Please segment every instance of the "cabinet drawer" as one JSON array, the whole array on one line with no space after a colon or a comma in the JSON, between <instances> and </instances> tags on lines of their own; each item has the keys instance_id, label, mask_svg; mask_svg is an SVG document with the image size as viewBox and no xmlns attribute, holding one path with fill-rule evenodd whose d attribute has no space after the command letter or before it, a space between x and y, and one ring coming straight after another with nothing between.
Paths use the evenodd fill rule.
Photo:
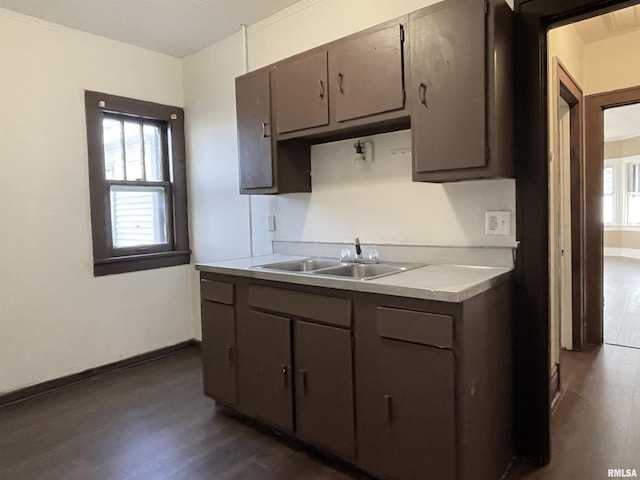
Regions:
<instances>
[{"instance_id":1,"label":"cabinet drawer","mask_svg":"<svg viewBox=\"0 0 640 480\"><path fill-rule=\"evenodd\" d=\"M376 322L376 330L378 335L382 337L426 345L448 348L453 348L453 320L451 316L415 311L386 307L377 307Z\"/></svg>"},{"instance_id":2,"label":"cabinet drawer","mask_svg":"<svg viewBox=\"0 0 640 480\"><path fill-rule=\"evenodd\" d=\"M201 287L201 300L206 300L214 302L232 305L234 304L234 285L230 283L202 279L200 283Z\"/></svg>"},{"instance_id":3,"label":"cabinet drawer","mask_svg":"<svg viewBox=\"0 0 640 480\"><path fill-rule=\"evenodd\" d=\"M351 327L351 301L347 299L337 298L267 287L252 285L249 289L249 298L248 302L251 307L292 315L329 324L346 327Z\"/></svg>"}]
</instances>

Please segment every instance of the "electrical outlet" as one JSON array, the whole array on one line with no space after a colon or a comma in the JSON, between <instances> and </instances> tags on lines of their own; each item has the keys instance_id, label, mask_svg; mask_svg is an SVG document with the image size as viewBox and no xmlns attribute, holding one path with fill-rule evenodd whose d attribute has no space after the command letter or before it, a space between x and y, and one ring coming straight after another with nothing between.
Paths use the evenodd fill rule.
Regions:
<instances>
[{"instance_id":1,"label":"electrical outlet","mask_svg":"<svg viewBox=\"0 0 640 480\"><path fill-rule=\"evenodd\" d=\"M499 235L503 236L510 235L511 231L511 211L487 211L485 217L485 235Z\"/></svg>"},{"instance_id":2,"label":"electrical outlet","mask_svg":"<svg viewBox=\"0 0 640 480\"><path fill-rule=\"evenodd\" d=\"M268 231L274 231L276 230L275 215L268 215L267 223L268 229Z\"/></svg>"}]
</instances>

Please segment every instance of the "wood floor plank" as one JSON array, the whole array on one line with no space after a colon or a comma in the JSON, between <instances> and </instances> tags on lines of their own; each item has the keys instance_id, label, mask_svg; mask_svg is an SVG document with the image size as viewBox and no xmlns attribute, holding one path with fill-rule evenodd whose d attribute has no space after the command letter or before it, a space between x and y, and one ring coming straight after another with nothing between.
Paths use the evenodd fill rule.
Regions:
<instances>
[{"instance_id":1,"label":"wood floor plank","mask_svg":"<svg viewBox=\"0 0 640 480\"><path fill-rule=\"evenodd\" d=\"M616 257L606 256L604 260L604 339L606 343L622 345L640 348L640 260L622 257Z\"/></svg>"},{"instance_id":2,"label":"wood floor plank","mask_svg":"<svg viewBox=\"0 0 640 480\"><path fill-rule=\"evenodd\" d=\"M0 408L0 479L23 480L242 480L344 480L352 478L369 478L345 465L329 461L289 441L282 442L221 409L203 395L200 352L196 347L158 360L105 375L40 396Z\"/></svg>"},{"instance_id":3,"label":"wood floor plank","mask_svg":"<svg viewBox=\"0 0 640 480\"><path fill-rule=\"evenodd\" d=\"M581 352L562 352L561 360L564 378L561 397L551 419L551 463L543 468L537 469L516 463L507 480L599 480L608 478L608 468L635 468L640 476L640 349L611 345L604 345Z\"/></svg>"}]
</instances>

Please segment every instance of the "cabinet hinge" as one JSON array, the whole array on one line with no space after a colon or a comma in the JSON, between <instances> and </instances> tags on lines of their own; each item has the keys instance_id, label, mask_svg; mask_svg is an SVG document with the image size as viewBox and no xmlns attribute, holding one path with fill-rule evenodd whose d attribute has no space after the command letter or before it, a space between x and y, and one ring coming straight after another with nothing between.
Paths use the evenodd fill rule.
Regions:
<instances>
[{"instance_id":1,"label":"cabinet hinge","mask_svg":"<svg viewBox=\"0 0 640 480\"><path fill-rule=\"evenodd\" d=\"M405 33L404 26L402 25L400 25L400 35L401 43L404 43L405 41Z\"/></svg>"},{"instance_id":2,"label":"cabinet hinge","mask_svg":"<svg viewBox=\"0 0 640 480\"><path fill-rule=\"evenodd\" d=\"M487 15L489 14L490 4L489 6L489 1L485 1L484 6L484 11L485 15Z\"/></svg>"}]
</instances>

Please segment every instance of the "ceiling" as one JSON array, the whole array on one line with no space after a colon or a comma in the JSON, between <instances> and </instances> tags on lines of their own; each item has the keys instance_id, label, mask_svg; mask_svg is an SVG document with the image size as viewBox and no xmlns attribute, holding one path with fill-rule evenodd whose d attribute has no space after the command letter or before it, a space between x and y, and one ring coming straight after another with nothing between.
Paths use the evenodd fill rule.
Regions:
<instances>
[{"instance_id":1,"label":"ceiling","mask_svg":"<svg viewBox=\"0 0 640 480\"><path fill-rule=\"evenodd\" d=\"M628 33L640 29L640 5L636 5L631 7L626 8L578 22L574 24L584 43L590 43L600 41L612 37Z\"/></svg>"},{"instance_id":2,"label":"ceiling","mask_svg":"<svg viewBox=\"0 0 640 480\"><path fill-rule=\"evenodd\" d=\"M601 41L606 39L640 30L640 4L571 24L576 28L584 44ZM604 133L605 141L617 141L640 136L640 103L625 106L606 109L604 115Z\"/></svg>"},{"instance_id":3,"label":"ceiling","mask_svg":"<svg viewBox=\"0 0 640 480\"><path fill-rule=\"evenodd\" d=\"M0 7L69 27L181 58L196 52L238 31L241 24L252 24L298 2L300 0L0 0Z\"/></svg>"},{"instance_id":4,"label":"ceiling","mask_svg":"<svg viewBox=\"0 0 640 480\"><path fill-rule=\"evenodd\" d=\"M640 103L606 109L604 112L604 131L605 142L621 140L640 136Z\"/></svg>"}]
</instances>

